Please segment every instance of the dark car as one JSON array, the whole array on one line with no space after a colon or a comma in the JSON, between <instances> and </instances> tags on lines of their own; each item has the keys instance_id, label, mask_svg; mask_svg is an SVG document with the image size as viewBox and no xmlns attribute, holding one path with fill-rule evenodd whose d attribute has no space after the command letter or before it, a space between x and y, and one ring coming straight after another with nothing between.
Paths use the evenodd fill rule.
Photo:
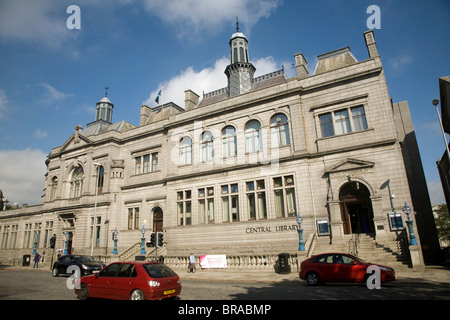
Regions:
<instances>
[{"instance_id":1,"label":"dark car","mask_svg":"<svg viewBox=\"0 0 450 320\"><path fill-rule=\"evenodd\" d=\"M395 280L395 270L389 267L371 263L365 261L352 255L343 253L327 253L317 255L303 261L300 266L299 278L306 280L309 285L316 285L327 282L365 282L370 274L366 272L369 266L378 266L382 283Z\"/></svg>"},{"instance_id":2,"label":"dark car","mask_svg":"<svg viewBox=\"0 0 450 320\"><path fill-rule=\"evenodd\" d=\"M53 264L52 273L53 276L56 277L61 274L72 274L71 270L68 271L69 266L74 265L79 267L81 276L88 275L98 272L105 267L104 263L91 256L83 255L63 255Z\"/></svg>"},{"instance_id":3,"label":"dark car","mask_svg":"<svg viewBox=\"0 0 450 320\"><path fill-rule=\"evenodd\" d=\"M75 292L80 300L85 300L90 297L111 299L128 300L156 300L175 297L179 295L182 287L179 276L165 264L158 262L136 261L130 262L115 262L110 264L98 273L94 275L87 276L80 279L80 286Z\"/></svg>"}]
</instances>

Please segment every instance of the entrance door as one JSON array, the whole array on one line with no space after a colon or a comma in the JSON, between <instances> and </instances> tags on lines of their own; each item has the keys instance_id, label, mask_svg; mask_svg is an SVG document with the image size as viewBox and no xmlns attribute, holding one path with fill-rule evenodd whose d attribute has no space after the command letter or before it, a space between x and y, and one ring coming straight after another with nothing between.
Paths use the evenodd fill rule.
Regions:
<instances>
[{"instance_id":1,"label":"entrance door","mask_svg":"<svg viewBox=\"0 0 450 320\"><path fill-rule=\"evenodd\" d=\"M344 225L344 234L365 233L374 233L373 214L369 190L362 184L358 182L352 182L342 186L340 193L340 198L341 214Z\"/></svg>"},{"instance_id":2,"label":"entrance door","mask_svg":"<svg viewBox=\"0 0 450 320\"><path fill-rule=\"evenodd\" d=\"M155 207L157 208L153 209L153 232L163 232L163 212L161 208L159 207Z\"/></svg>"}]
</instances>

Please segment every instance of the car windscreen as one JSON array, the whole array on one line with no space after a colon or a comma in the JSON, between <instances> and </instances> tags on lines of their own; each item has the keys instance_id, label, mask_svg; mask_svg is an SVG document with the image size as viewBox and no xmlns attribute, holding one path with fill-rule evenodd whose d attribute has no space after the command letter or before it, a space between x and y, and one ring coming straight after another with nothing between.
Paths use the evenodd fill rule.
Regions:
<instances>
[{"instance_id":1,"label":"car windscreen","mask_svg":"<svg viewBox=\"0 0 450 320\"><path fill-rule=\"evenodd\" d=\"M150 277L155 278L160 278L176 276L178 275L172 270L170 268L163 264L143 264L144 268L147 272Z\"/></svg>"}]
</instances>

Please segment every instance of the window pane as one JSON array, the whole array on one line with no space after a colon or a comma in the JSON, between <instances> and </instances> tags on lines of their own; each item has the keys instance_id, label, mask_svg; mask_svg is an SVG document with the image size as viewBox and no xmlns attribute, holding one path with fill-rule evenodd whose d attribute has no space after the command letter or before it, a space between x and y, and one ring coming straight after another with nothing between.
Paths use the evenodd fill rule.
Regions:
<instances>
[{"instance_id":1,"label":"window pane","mask_svg":"<svg viewBox=\"0 0 450 320\"><path fill-rule=\"evenodd\" d=\"M293 188L289 189L286 189L286 200L287 204L288 216L296 216L295 196L295 193Z\"/></svg>"},{"instance_id":2,"label":"window pane","mask_svg":"<svg viewBox=\"0 0 450 320\"><path fill-rule=\"evenodd\" d=\"M198 211L198 215L200 225L205 223L205 214L206 216L205 207L205 200L199 200Z\"/></svg>"},{"instance_id":3,"label":"window pane","mask_svg":"<svg viewBox=\"0 0 450 320\"><path fill-rule=\"evenodd\" d=\"M177 205L178 224L179 225L183 225L184 220L183 219L183 202L178 202Z\"/></svg>"},{"instance_id":4,"label":"window pane","mask_svg":"<svg viewBox=\"0 0 450 320\"><path fill-rule=\"evenodd\" d=\"M230 222L229 205L229 197L222 197L222 208L223 222Z\"/></svg>"},{"instance_id":5,"label":"window pane","mask_svg":"<svg viewBox=\"0 0 450 320\"><path fill-rule=\"evenodd\" d=\"M363 106L359 106L361 107L356 107L351 109L353 121L355 129L355 131L359 131L366 130L368 127L366 119L365 111Z\"/></svg>"},{"instance_id":6,"label":"window pane","mask_svg":"<svg viewBox=\"0 0 450 320\"><path fill-rule=\"evenodd\" d=\"M256 218L256 212L255 197L254 193L250 193L248 194L247 195L247 199L248 209L249 219L251 220L255 220Z\"/></svg>"},{"instance_id":7,"label":"window pane","mask_svg":"<svg viewBox=\"0 0 450 320\"><path fill-rule=\"evenodd\" d=\"M350 132L350 124L349 120L348 111L346 110L341 110L343 111L339 111L335 112L335 113L336 134L344 134Z\"/></svg>"},{"instance_id":8,"label":"window pane","mask_svg":"<svg viewBox=\"0 0 450 320\"><path fill-rule=\"evenodd\" d=\"M322 137L327 137L332 136L334 135L334 131L333 126L331 113L329 113L319 116L320 122Z\"/></svg>"},{"instance_id":9,"label":"window pane","mask_svg":"<svg viewBox=\"0 0 450 320\"><path fill-rule=\"evenodd\" d=\"M275 190L275 202L276 216L277 218L281 218L285 216L284 211L284 203L283 194L283 190Z\"/></svg>"},{"instance_id":10,"label":"window pane","mask_svg":"<svg viewBox=\"0 0 450 320\"><path fill-rule=\"evenodd\" d=\"M252 182L248 182L246 183L247 187L247 191L254 191L255 189L253 180Z\"/></svg>"},{"instance_id":11,"label":"window pane","mask_svg":"<svg viewBox=\"0 0 450 320\"><path fill-rule=\"evenodd\" d=\"M233 221L239 221L239 211L238 196L232 196L231 199L231 203L232 217Z\"/></svg>"},{"instance_id":12,"label":"window pane","mask_svg":"<svg viewBox=\"0 0 450 320\"><path fill-rule=\"evenodd\" d=\"M258 195L258 207L259 219L267 219L267 212L266 205L265 192L259 192Z\"/></svg>"},{"instance_id":13,"label":"window pane","mask_svg":"<svg viewBox=\"0 0 450 320\"><path fill-rule=\"evenodd\" d=\"M190 225L192 222L191 206L191 202L189 201L187 201L185 205L186 205L185 212L186 210L186 225Z\"/></svg>"}]
</instances>

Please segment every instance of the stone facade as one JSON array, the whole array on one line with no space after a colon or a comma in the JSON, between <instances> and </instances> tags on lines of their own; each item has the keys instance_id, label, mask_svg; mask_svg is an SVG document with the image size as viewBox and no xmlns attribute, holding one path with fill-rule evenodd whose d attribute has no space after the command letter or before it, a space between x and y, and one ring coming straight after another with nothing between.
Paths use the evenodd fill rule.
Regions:
<instances>
[{"instance_id":1,"label":"stone facade","mask_svg":"<svg viewBox=\"0 0 450 320\"><path fill-rule=\"evenodd\" d=\"M284 252L296 254L299 243L297 213L303 218L302 229L305 242L317 235L328 238L336 244L352 233L370 233L379 239L394 239L398 232L389 223L388 214L392 209L390 194L381 186L387 182L395 194L394 210L400 212L405 201L412 206L411 196L401 149L395 126L393 110L380 57L377 52L372 31L364 33L370 59L358 62L347 47L321 56L315 74L309 74L306 60L301 53L295 55L298 76L287 79L282 70L252 81L251 88L243 93L231 93L225 88L203 96L201 102L199 95L187 88L185 110L172 103L153 109L147 106L141 106L140 125L136 127L126 122L112 123L98 119L83 130L78 125L76 131L62 146L54 148L48 156L42 204L0 213L1 242L0 255L3 259L18 259L32 251L34 234L38 234L37 249L49 253L49 237L56 233L56 248L64 248L65 233L69 235L68 246L73 252L100 255L111 255L113 250L113 230L118 229L118 254L132 247L139 248L144 226L147 242L151 232L164 232L164 255L169 256L185 256L189 254L274 255ZM329 227L329 232L318 232L318 221ZM239 67L231 60L229 70L239 73ZM103 103L113 105L104 98Z\"/></svg>"}]
</instances>

